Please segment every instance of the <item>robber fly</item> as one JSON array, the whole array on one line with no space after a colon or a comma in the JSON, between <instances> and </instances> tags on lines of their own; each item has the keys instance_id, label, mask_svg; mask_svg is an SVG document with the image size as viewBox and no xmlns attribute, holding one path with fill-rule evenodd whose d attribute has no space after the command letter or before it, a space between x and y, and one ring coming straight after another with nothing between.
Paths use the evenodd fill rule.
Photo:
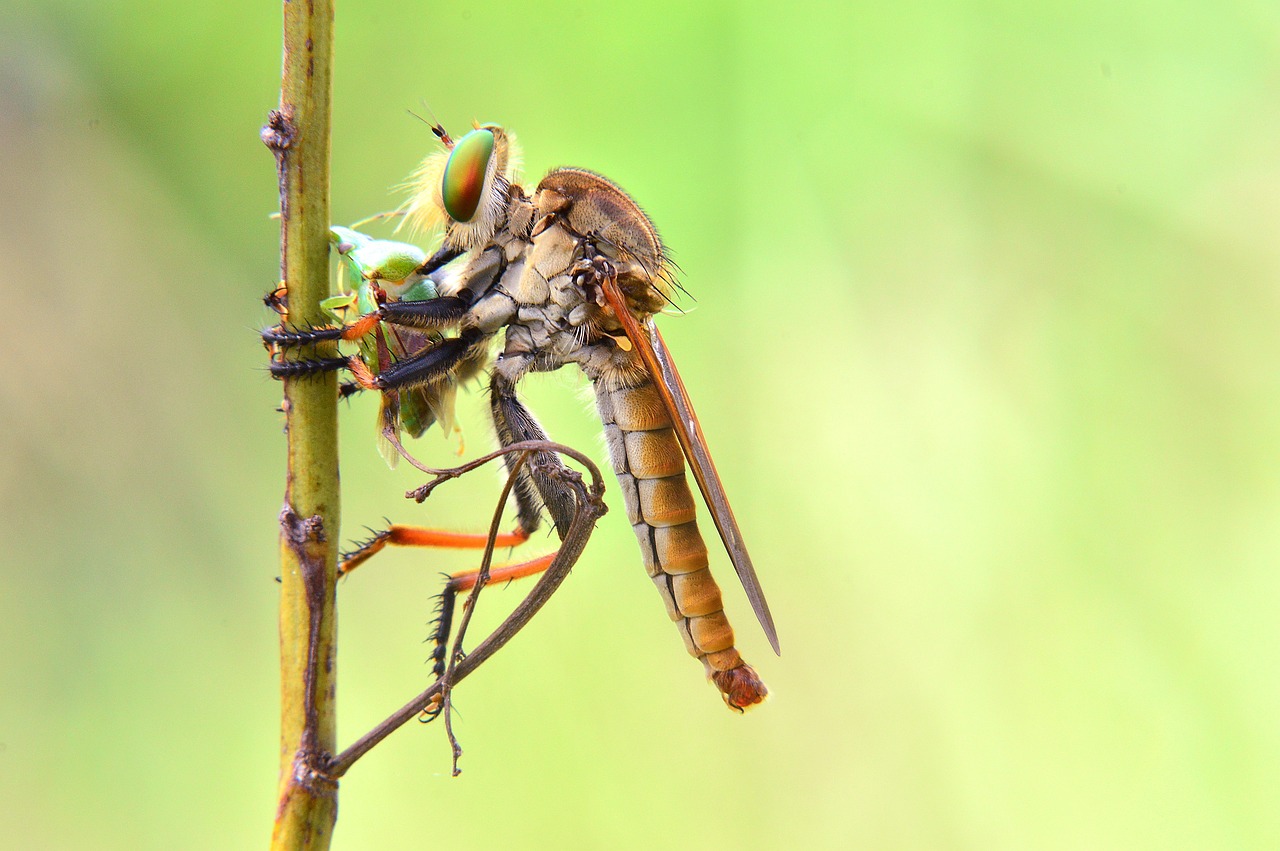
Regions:
<instances>
[{"instance_id":1,"label":"robber fly","mask_svg":"<svg viewBox=\"0 0 1280 851\"><path fill-rule=\"evenodd\" d=\"M775 652L780 648L770 611L681 378L652 319L673 297L674 268L653 224L632 198L607 178L584 169L559 167L545 176L530 195L515 179L515 139L499 125L485 124L454 141L438 124L432 128L444 148L427 157L413 176L406 214L420 228L444 225L443 243L430 258L403 243L386 243L336 228L334 238L366 283L357 317L340 328L266 332L267 340L280 347L337 339L361 342L364 356L272 364L279 378L324 369L349 368L360 387L381 392L383 430L401 428L411 407L415 434L433 419L449 419L456 384L489 370L491 416L503 446L547 437L516 391L523 376L576 364L592 381L611 459L647 568L687 646L733 710L762 702L768 689L737 650L696 520L695 504L684 474L688 464L758 619ZM503 544L525 539L537 528L543 506L562 538L571 522L574 500L552 471L562 463L553 453L539 453L537 463L520 467L515 484L518 529ZM342 569L350 569L385 544L441 543L441 533L393 526L348 558ZM527 575L550 563L542 558L511 575Z\"/></svg>"}]
</instances>

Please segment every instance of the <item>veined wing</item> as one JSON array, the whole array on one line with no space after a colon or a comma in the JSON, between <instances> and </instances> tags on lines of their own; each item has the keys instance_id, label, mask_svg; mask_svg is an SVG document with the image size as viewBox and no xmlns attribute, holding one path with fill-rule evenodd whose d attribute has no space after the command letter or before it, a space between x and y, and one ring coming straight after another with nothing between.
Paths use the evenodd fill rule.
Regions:
<instances>
[{"instance_id":1,"label":"veined wing","mask_svg":"<svg viewBox=\"0 0 1280 851\"><path fill-rule=\"evenodd\" d=\"M775 653L780 654L780 645L769 607L708 448L697 417L681 378L656 326L650 317L643 325L634 318L615 279L605 279L602 289L628 337L641 356L675 425L675 432L736 572L757 617Z\"/></svg>"}]
</instances>

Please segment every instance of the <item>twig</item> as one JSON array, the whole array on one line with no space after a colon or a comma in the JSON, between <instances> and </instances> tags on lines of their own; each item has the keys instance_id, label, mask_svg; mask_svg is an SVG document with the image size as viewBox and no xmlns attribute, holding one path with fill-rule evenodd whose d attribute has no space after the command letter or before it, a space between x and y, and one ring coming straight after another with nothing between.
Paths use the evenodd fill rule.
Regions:
<instances>
[{"instance_id":1,"label":"twig","mask_svg":"<svg viewBox=\"0 0 1280 851\"><path fill-rule=\"evenodd\" d=\"M571 470L557 469L552 474L561 476L575 496L575 512L556 557L534 587L497 629L456 665L449 687L454 687L500 649L526 625L565 579L584 549L596 522L607 510L602 499L604 488L599 469L589 458L568 447L548 441L528 441L511 445L463 467L473 469L483 463L510 452L539 451L557 452L572 458L587 469L593 480L589 487L583 483L581 475ZM437 681L343 751L325 766L325 773L336 780L345 774L355 762L377 744L424 709L438 701L445 687Z\"/></svg>"},{"instance_id":2,"label":"twig","mask_svg":"<svg viewBox=\"0 0 1280 851\"><path fill-rule=\"evenodd\" d=\"M472 589L464 603L464 608L446 670L441 679L445 725L453 756L452 774L456 777L461 773L458 762L463 750L452 731L452 714L451 685L456 664L462 656L464 639L481 591L488 582L494 549L505 508L520 471L528 459L530 450L522 451L510 469L492 519L481 564Z\"/></svg>"},{"instance_id":3,"label":"twig","mask_svg":"<svg viewBox=\"0 0 1280 851\"><path fill-rule=\"evenodd\" d=\"M440 485L447 481L457 478L494 460L508 454L530 450L537 452L553 452L567 456L593 471L598 470L589 458L573 448L551 441L531 440L511 444L454 468L436 469L423 466L404 451L404 456L419 469L437 477L424 485L406 493L406 497L421 503ZM598 476L598 472L593 472L593 476Z\"/></svg>"},{"instance_id":4,"label":"twig","mask_svg":"<svg viewBox=\"0 0 1280 851\"><path fill-rule=\"evenodd\" d=\"M280 594L281 728L278 800L271 847L275 849L328 849L336 816L336 781L322 770L335 744L334 691L334 604L339 510L337 462L337 377L331 373L317 377L284 379L284 399L288 439L285 505L281 513L281 589ZM271 113L261 136L277 159L281 221L281 270L290 325L307 328L324 322L320 303L328 294L329 153L333 8L331 0L311 0L307 3L284 2L284 51L280 107ZM318 346L314 357L333 353L331 348Z\"/></svg>"},{"instance_id":5,"label":"twig","mask_svg":"<svg viewBox=\"0 0 1280 851\"><path fill-rule=\"evenodd\" d=\"M420 471L432 475L440 475L443 471L423 464L404 447L395 428L387 425L382 431L382 436L392 447L396 449L399 455Z\"/></svg>"}]
</instances>

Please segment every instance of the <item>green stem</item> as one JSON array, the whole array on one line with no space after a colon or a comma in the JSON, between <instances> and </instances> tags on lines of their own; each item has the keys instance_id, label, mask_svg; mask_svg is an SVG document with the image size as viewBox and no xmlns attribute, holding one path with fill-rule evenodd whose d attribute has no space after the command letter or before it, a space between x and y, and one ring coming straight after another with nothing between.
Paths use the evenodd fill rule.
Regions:
<instances>
[{"instance_id":1,"label":"green stem","mask_svg":"<svg viewBox=\"0 0 1280 851\"><path fill-rule=\"evenodd\" d=\"M336 374L286 380L284 390L288 445L285 503L281 516L281 587L280 610L281 720L279 794L271 848L276 849L328 849L336 817L337 783L322 770L336 743L334 662L336 627L334 605L339 529ZM277 156L281 201L281 266L286 288L289 323L297 328L325 324L319 302L329 294L328 259L330 127L333 35L333 0L284 1L284 52L280 108L272 113L262 138Z\"/></svg>"}]
</instances>

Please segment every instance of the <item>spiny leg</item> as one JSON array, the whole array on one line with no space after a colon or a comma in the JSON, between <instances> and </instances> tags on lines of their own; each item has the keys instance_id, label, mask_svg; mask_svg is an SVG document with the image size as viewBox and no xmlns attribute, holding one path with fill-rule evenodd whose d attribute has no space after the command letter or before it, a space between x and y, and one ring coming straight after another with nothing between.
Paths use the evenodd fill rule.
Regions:
<instances>
[{"instance_id":1,"label":"spiny leg","mask_svg":"<svg viewBox=\"0 0 1280 851\"><path fill-rule=\"evenodd\" d=\"M419 301L391 301L349 323L339 327L290 329L277 326L261 332L265 343L281 346L307 345L328 341L354 341L368 335L379 322L422 330L437 331L457 324L470 306L468 301L460 297L440 297Z\"/></svg>"},{"instance_id":2,"label":"spiny leg","mask_svg":"<svg viewBox=\"0 0 1280 851\"><path fill-rule=\"evenodd\" d=\"M540 520L539 503L546 506L558 533L562 540L571 522L576 505L572 490L564 485L561 473L566 469L556 454L544 452L535 454L519 472L515 487L515 495L522 528L536 529ZM515 394L515 383L501 366L493 372L490 388L491 413L500 442L504 447L524 441L547 441L547 436L534 416ZM515 465L515 458L509 454L505 460L509 471Z\"/></svg>"},{"instance_id":3,"label":"spiny leg","mask_svg":"<svg viewBox=\"0 0 1280 851\"><path fill-rule=\"evenodd\" d=\"M363 388L384 391L400 390L443 380L459 365L482 355L489 337L478 330L471 329L456 337L443 340L374 373L359 356L339 357L323 357L271 362L269 369L272 376L279 379L300 377L344 369L348 369ZM322 342L330 332L341 333L341 329L317 329L312 331L278 332L272 329L262 333L264 339L279 345L281 339L288 340L284 345L296 345L299 337L307 337L305 343Z\"/></svg>"},{"instance_id":4,"label":"spiny leg","mask_svg":"<svg viewBox=\"0 0 1280 851\"><path fill-rule=\"evenodd\" d=\"M545 505L551 514L559 537L564 540L578 506L573 490L566 482L568 470L554 452L537 452L528 457L513 453L506 454L504 461L514 482L509 484L517 503L518 529L516 533L527 537L540 526L540 506ZM515 383L508 375L522 373L528 361L516 365L509 362L506 369L495 370L491 382L491 412L501 446L505 448L527 441L548 441L547 436L533 415L516 396ZM437 678L442 674L456 595L475 586L485 569L481 568L452 574L442 593L434 636L435 646L433 656ZM508 581L535 575L546 570L557 554L553 552L534 560L489 571L487 581ZM479 546L487 546L487 537L473 536L470 541L480 538ZM434 718L437 712L424 712L424 721ZM498 536L495 545L502 545L504 536Z\"/></svg>"},{"instance_id":5,"label":"spiny leg","mask_svg":"<svg viewBox=\"0 0 1280 851\"><path fill-rule=\"evenodd\" d=\"M496 524L488 534L459 533L394 524L359 545L356 550L346 554L339 568L339 576L345 576L387 546L417 546L485 549L490 553L491 539L493 547L514 547L526 541L537 526L537 507L532 505L527 512L521 512L518 526L513 532L498 534ZM448 666L449 653L448 649L457 595L474 588L482 582L506 582L543 573L558 555L556 551L526 562L490 569L486 566L460 571L447 576L446 584L438 598L437 613L430 639L434 645L431 655L433 674L437 680L444 675ZM499 516L511 492L528 463L527 452L518 456L499 508ZM438 716L446 704L442 702L422 712L421 720L428 722ZM557 473L567 471L554 455L540 453L557 461ZM461 648L461 629L454 648ZM549 473L539 472L541 478Z\"/></svg>"},{"instance_id":6,"label":"spiny leg","mask_svg":"<svg viewBox=\"0 0 1280 851\"><path fill-rule=\"evenodd\" d=\"M504 461L513 480L508 486L515 496L519 529L530 535L541 523L541 506L545 505L552 517L558 536L563 540L579 507L574 490L567 482L571 473L554 452L535 452L527 454L506 453ZM522 374L532 361L526 359L518 361L509 360L493 372L490 387L491 413L500 444L504 449L525 442L548 442L547 436L533 415L515 393L515 380L509 376ZM445 661L456 595L473 587L486 572L483 568L452 574L441 595L440 608L436 622L434 658L438 677ZM533 560L488 571L486 581L508 581L535 575L546 570L557 555L557 551ZM423 713L422 720L430 721L440 713L440 708Z\"/></svg>"},{"instance_id":7,"label":"spiny leg","mask_svg":"<svg viewBox=\"0 0 1280 851\"><path fill-rule=\"evenodd\" d=\"M433 664L433 674L437 680L445 673L449 637L452 631L453 617L457 595L475 587L482 573L481 567L449 574L447 581L438 598L437 613L431 638L434 646L431 656ZM545 571L555 559L557 552L552 552L531 560L488 570L486 584L511 581L537 575ZM426 712L430 717L423 720L430 720L439 712Z\"/></svg>"},{"instance_id":8,"label":"spiny leg","mask_svg":"<svg viewBox=\"0 0 1280 851\"><path fill-rule=\"evenodd\" d=\"M500 522L511 494L531 455L530 449L514 454L505 451L505 460L510 461L508 476L495 510L485 544L484 556L479 568L454 574L441 593L434 635L433 670L442 687L440 702L421 710L420 721L426 724L443 712L448 736L454 751L455 770L461 751L451 726L451 685L457 663L464 658L463 644L481 590L492 581L509 581L543 573L557 560L559 550L530 561L492 570L491 561ZM452 628L452 619L457 593L469 589L462 618L450 653L447 648ZM555 472L569 475L567 469L561 466ZM505 444L503 450L515 450L515 445Z\"/></svg>"},{"instance_id":9,"label":"spiny leg","mask_svg":"<svg viewBox=\"0 0 1280 851\"><path fill-rule=\"evenodd\" d=\"M345 553L338 571L339 577L344 577L387 546L486 549L489 544L489 534L463 533L394 524L377 533L349 553ZM430 639L433 644L431 659L433 676L438 680L447 668L448 647L457 595L474 588L482 572L481 567L446 574L447 581L438 598L436 614ZM538 574L546 570L556 556L556 551L529 561L492 569L488 573L487 582L505 582ZM519 528L493 536L493 547L516 547L529 539L530 533ZM423 721L433 720L441 709L437 707L423 714Z\"/></svg>"},{"instance_id":10,"label":"spiny leg","mask_svg":"<svg viewBox=\"0 0 1280 851\"><path fill-rule=\"evenodd\" d=\"M339 577L344 577L388 545L416 547L483 549L488 546L489 535L453 532L394 524L363 543L352 553L345 554L339 569ZM434 643L431 655L434 676L437 680L445 671L449 636L452 630L453 616L457 594L474 588L482 569L473 568L446 575L447 581L438 599L436 615L430 640ZM532 560L489 570L487 582L505 582L539 574L550 565L557 553L553 552ZM519 529L494 536L494 547L515 547L528 540L529 534Z\"/></svg>"},{"instance_id":11,"label":"spiny leg","mask_svg":"<svg viewBox=\"0 0 1280 851\"><path fill-rule=\"evenodd\" d=\"M570 528L577 506L574 490L567 483L569 471L554 452L537 452L527 456L510 452L504 459L513 481L508 486L516 497L519 528L529 534L536 530L540 519L540 503L546 506L562 540ZM484 567L452 574L441 594L434 631L433 671L438 679L447 671L448 649L457 594L475 587L480 582L509 581L539 574L548 568L558 553L554 552L530 561L489 570ZM508 364L506 369L495 370L491 383L491 411L500 443L505 448L527 441L547 441L546 435L532 414L515 395L515 382L508 375L521 373L528 363ZM446 701L423 711L419 719L426 722L434 720L447 705ZM460 634L455 646L462 642Z\"/></svg>"},{"instance_id":12,"label":"spiny leg","mask_svg":"<svg viewBox=\"0 0 1280 851\"><path fill-rule=\"evenodd\" d=\"M485 354L490 336L476 329L468 329L457 337L445 339L420 352L384 367L378 374L369 376L366 382L359 371L355 371L355 378L369 389L386 391L406 389L443 380L461 364L481 357Z\"/></svg>"}]
</instances>

